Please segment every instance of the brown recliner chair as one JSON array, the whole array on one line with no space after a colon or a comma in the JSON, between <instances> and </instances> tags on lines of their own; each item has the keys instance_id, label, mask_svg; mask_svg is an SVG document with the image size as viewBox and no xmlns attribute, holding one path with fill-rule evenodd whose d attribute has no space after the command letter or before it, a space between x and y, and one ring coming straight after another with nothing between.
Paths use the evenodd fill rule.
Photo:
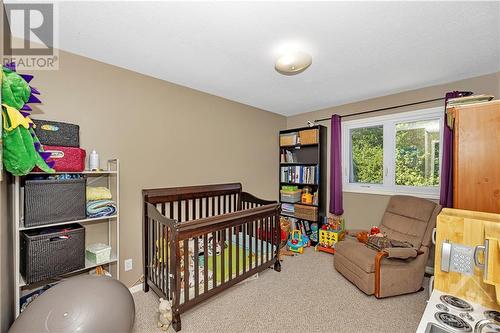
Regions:
<instances>
[{"instance_id":1,"label":"brown recliner chair","mask_svg":"<svg viewBox=\"0 0 500 333\"><path fill-rule=\"evenodd\" d=\"M436 224L436 218L441 209L440 205L428 200L409 196L396 195L391 198L385 212L379 228L388 238L401 241L406 241L412 244L414 248L392 248L379 252L372 250L355 238L358 232L347 232L351 236L336 244L336 252L334 258L334 268L361 290L368 295L374 294L378 298L386 297L415 292L421 289L431 245L432 231Z\"/></svg>"}]
</instances>

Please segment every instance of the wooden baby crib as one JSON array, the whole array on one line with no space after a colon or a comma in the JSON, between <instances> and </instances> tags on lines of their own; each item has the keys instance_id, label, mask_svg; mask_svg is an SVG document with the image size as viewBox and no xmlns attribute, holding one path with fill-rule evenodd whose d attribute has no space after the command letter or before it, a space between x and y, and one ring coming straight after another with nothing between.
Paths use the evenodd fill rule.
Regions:
<instances>
[{"instance_id":1,"label":"wooden baby crib","mask_svg":"<svg viewBox=\"0 0 500 333\"><path fill-rule=\"evenodd\" d=\"M143 247L144 279L143 290L148 293L150 287L158 296L171 300L173 315L173 327L178 332L181 328L180 314L209 298L245 279L274 265L274 269L279 272L281 268L278 257L280 237L279 206L278 202L262 200L242 191L241 183L228 184L154 189L143 190L144 206Z\"/></svg>"}]
</instances>

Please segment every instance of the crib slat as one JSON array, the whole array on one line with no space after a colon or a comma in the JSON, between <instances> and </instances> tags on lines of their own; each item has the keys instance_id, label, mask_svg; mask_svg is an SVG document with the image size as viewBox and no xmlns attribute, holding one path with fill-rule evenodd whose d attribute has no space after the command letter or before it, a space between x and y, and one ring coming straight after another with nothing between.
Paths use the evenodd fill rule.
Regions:
<instances>
[{"instance_id":1,"label":"crib slat","mask_svg":"<svg viewBox=\"0 0 500 333\"><path fill-rule=\"evenodd\" d=\"M221 284L224 284L225 280L225 229L219 232L220 235L219 236L221 247Z\"/></svg>"},{"instance_id":2,"label":"crib slat","mask_svg":"<svg viewBox=\"0 0 500 333\"><path fill-rule=\"evenodd\" d=\"M182 201L180 200L178 201L177 202L177 220L178 222L182 222L183 221L182 218Z\"/></svg>"},{"instance_id":3,"label":"crib slat","mask_svg":"<svg viewBox=\"0 0 500 333\"><path fill-rule=\"evenodd\" d=\"M157 254L158 254L157 243L157 222L153 220L153 251L155 258L155 271L153 275L154 278L153 279L155 285L157 285L157 273L159 273L158 268L159 270L159 262Z\"/></svg>"},{"instance_id":4,"label":"crib slat","mask_svg":"<svg viewBox=\"0 0 500 333\"><path fill-rule=\"evenodd\" d=\"M254 221L256 233L256 237L255 235L253 242L254 242L254 252L255 264L256 268L259 264L258 263L258 239L259 223L258 225L259 220L255 221Z\"/></svg>"},{"instance_id":5,"label":"crib slat","mask_svg":"<svg viewBox=\"0 0 500 333\"><path fill-rule=\"evenodd\" d=\"M190 200L185 200L185 216L184 221L188 221L190 220L189 213Z\"/></svg>"},{"instance_id":6,"label":"crib slat","mask_svg":"<svg viewBox=\"0 0 500 333\"><path fill-rule=\"evenodd\" d=\"M175 219L174 216L174 202L170 202L169 205L169 212L170 210L169 217L171 219Z\"/></svg>"},{"instance_id":7,"label":"crib slat","mask_svg":"<svg viewBox=\"0 0 500 333\"><path fill-rule=\"evenodd\" d=\"M174 282L176 280L174 293L173 298L173 307L180 305L181 285L180 273L181 267L180 263L182 259L180 253L180 246L181 244L175 232L174 231L172 241L174 245L174 254L172 257L172 262L171 266L173 271L175 275Z\"/></svg>"},{"instance_id":8,"label":"crib slat","mask_svg":"<svg viewBox=\"0 0 500 333\"><path fill-rule=\"evenodd\" d=\"M199 199L199 206L198 208L199 212L198 212L200 220L202 217L203 219L203 198Z\"/></svg>"},{"instance_id":9,"label":"crib slat","mask_svg":"<svg viewBox=\"0 0 500 333\"><path fill-rule=\"evenodd\" d=\"M227 279L231 280L232 278L233 267L232 262L232 254L233 250L232 241L233 233L233 229L231 226L229 229L228 249L229 251L228 256L228 260L229 268L228 266L229 274L229 278Z\"/></svg>"},{"instance_id":10,"label":"crib slat","mask_svg":"<svg viewBox=\"0 0 500 333\"><path fill-rule=\"evenodd\" d=\"M240 276L239 275L240 269L240 240L239 242L240 236L240 228L238 225L235 229L236 239L236 267L235 269L236 273L236 277Z\"/></svg>"},{"instance_id":11,"label":"crib slat","mask_svg":"<svg viewBox=\"0 0 500 333\"><path fill-rule=\"evenodd\" d=\"M204 273L204 292L205 294L208 290L208 238L206 233L204 236L203 234L203 243L204 259L204 263L203 267ZM207 208L208 206L208 201L207 203Z\"/></svg>"},{"instance_id":12,"label":"crib slat","mask_svg":"<svg viewBox=\"0 0 500 333\"><path fill-rule=\"evenodd\" d=\"M192 211L191 219L195 220L196 218L196 203L197 199L193 199L192 202L192 207L191 205Z\"/></svg>"},{"instance_id":13,"label":"crib slat","mask_svg":"<svg viewBox=\"0 0 500 333\"><path fill-rule=\"evenodd\" d=\"M253 266L252 253L252 241L256 236L256 234L254 234L254 222L253 220L250 224L250 228L249 247L249 270L251 270ZM248 226L248 223L247 224Z\"/></svg>"},{"instance_id":14,"label":"crib slat","mask_svg":"<svg viewBox=\"0 0 500 333\"><path fill-rule=\"evenodd\" d=\"M170 238L169 229L167 226L166 228L165 238L166 242L166 250L165 257L164 261L166 269L165 270L166 274L165 279L166 290L165 294L171 297L172 290L171 289L170 279L169 258L171 254L170 247Z\"/></svg>"},{"instance_id":15,"label":"crib slat","mask_svg":"<svg viewBox=\"0 0 500 333\"><path fill-rule=\"evenodd\" d=\"M264 253L263 249L264 241L264 236L265 232L264 227L265 223L263 218L260 222L261 228L260 227L261 232L260 243L260 248L261 266L264 262Z\"/></svg>"},{"instance_id":16,"label":"crib slat","mask_svg":"<svg viewBox=\"0 0 500 333\"><path fill-rule=\"evenodd\" d=\"M243 255L242 259L243 271L243 275L246 271L246 237L247 235L246 226L244 223L242 226L241 224L243 240L242 238L243 244Z\"/></svg>"},{"instance_id":17,"label":"crib slat","mask_svg":"<svg viewBox=\"0 0 500 333\"><path fill-rule=\"evenodd\" d=\"M224 214L227 213L226 208L226 196L224 196L226 195L222 196L222 202L223 212Z\"/></svg>"},{"instance_id":18,"label":"crib slat","mask_svg":"<svg viewBox=\"0 0 500 333\"><path fill-rule=\"evenodd\" d=\"M156 255L154 251L154 236L153 232L154 223L152 219L148 217L148 222L149 226L148 231L148 251L150 251L150 255L149 256L150 260L148 269L149 271L148 277L149 275L150 280L154 281L154 268L156 257Z\"/></svg>"},{"instance_id":19,"label":"crib slat","mask_svg":"<svg viewBox=\"0 0 500 333\"><path fill-rule=\"evenodd\" d=\"M217 215L221 215L222 214L221 207L221 196L217 196Z\"/></svg>"},{"instance_id":20,"label":"crib slat","mask_svg":"<svg viewBox=\"0 0 500 333\"><path fill-rule=\"evenodd\" d=\"M212 232L212 249L213 269L213 287L214 289L217 285L217 257L216 253L217 247L217 236L216 232Z\"/></svg>"},{"instance_id":21,"label":"crib slat","mask_svg":"<svg viewBox=\"0 0 500 333\"><path fill-rule=\"evenodd\" d=\"M265 254L264 257L264 262L267 262L267 234L268 230L267 229L268 220L266 217L264 220L264 229L263 242Z\"/></svg>"},{"instance_id":22,"label":"crib slat","mask_svg":"<svg viewBox=\"0 0 500 333\"><path fill-rule=\"evenodd\" d=\"M160 290L164 291L164 277L165 279L164 272L164 266L163 262L165 259L164 253L163 234L163 226L161 223L157 223L158 227L158 232L159 250L161 261L160 259L159 267L160 271L159 278L160 278L159 285Z\"/></svg>"},{"instance_id":23,"label":"crib slat","mask_svg":"<svg viewBox=\"0 0 500 333\"><path fill-rule=\"evenodd\" d=\"M194 242L194 277L195 289L194 287L195 292L195 296L196 298L199 294L199 250L198 237L195 237Z\"/></svg>"},{"instance_id":24,"label":"crib slat","mask_svg":"<svg viewBox=\"0 0 500 333\"><path fill-rule=\"evenodd\" d=\"M215 216L216 215L215 212L215 197L210 197L212 210L211 213L210 217L211 216Z\"/></svg>"},{"instance_id":25,"label":"crib slat","mask_svg":"<svg viewBox=\"0 0 500 333\"><path fill-rule=\"evenodd\" d=\"M205 201L205 215L202 217L207 217L209 216L208 213L209 208L208 207L209 205L208 198L203 198L203 201Z\"/></svg>"},{"instance_id":26,"label":"crib slat","mask_svg":"<svg viewBox=\"0 0 500 333\"><path fill-rule=\"evenodd\" d=\"M267 241L266 245L267 249L266 256L267 254L267 261L271 260L271 256L270 258L271 252L270 245L272 244L274 235L272 231L272 222L270 216L267 220L269 221L266 224L268 225L267 234L266 232Z\"/></svg>"},{"instance_id":27,"label":"crib slat","mask_svg":"<svg viewBox=\"0 0 500 333\"><path fill-rule=\"evenodd\" d=\"M188 241L186 238L183 242L184 258L184 303L186 303L189 299L189 279L190 281L189 272L189 254Z\"/></svg>"}]
</instances>

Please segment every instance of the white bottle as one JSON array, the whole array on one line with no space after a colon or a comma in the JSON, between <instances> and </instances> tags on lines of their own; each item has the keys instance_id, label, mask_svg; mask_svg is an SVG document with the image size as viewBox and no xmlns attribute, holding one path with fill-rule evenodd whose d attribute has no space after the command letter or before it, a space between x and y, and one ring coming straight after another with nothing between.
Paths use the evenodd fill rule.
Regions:
<instances>
[{"instance_id":1,"label":"white bottle","mask_svg":"<svg viewBox=\"0 0 500 333\"><path fill-rule=\"evenodd\" d=\"M92 170L99 170L100 163L99 162L99 156L96 151L95 148L91 153L89 157L89 169Z\"/></svg>"}]
</instances>

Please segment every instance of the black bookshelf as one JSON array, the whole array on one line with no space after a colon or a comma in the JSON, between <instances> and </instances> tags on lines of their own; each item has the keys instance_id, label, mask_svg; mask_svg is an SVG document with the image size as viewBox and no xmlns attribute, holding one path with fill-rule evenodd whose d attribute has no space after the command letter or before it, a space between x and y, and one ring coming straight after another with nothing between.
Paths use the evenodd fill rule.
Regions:
<instances>
[{"instance_id":1,"label":"black bookshelf","mask_svg":"<svg viewBox=\"0 0 500 333\"><path fill-rule=\"evenodd\" d=\"M312 143L304 144L298 143L294 144L280 145L279 156L280 161L279 166L279 191L285 185L296 186L300 189L307 187L311 188L313 192L318 191L318 203L309 205L298 202L293 205L297 204L318 207L317 215L315 220L300 218L286 212L280 212L281 216L296 218L299 223L305 224L310 226L313 223L317 223L319 229L321 226L323 217L326 216L327 202L326 204L327 174L327 127L319 125L313 127L305 127L283 130L279 132L279 136L297 133L304 130L317 129L317 143ZM317 179L314 183L296 182L286 179L282 179L282 168L287 168L290 167L316 167ZM295 158L293 161L282 161L282 154L286 151L291 152ZM306 234L310 235L306 227ZM279 197L281 203L281 194Z\"/></svg>"}]
</instances>

